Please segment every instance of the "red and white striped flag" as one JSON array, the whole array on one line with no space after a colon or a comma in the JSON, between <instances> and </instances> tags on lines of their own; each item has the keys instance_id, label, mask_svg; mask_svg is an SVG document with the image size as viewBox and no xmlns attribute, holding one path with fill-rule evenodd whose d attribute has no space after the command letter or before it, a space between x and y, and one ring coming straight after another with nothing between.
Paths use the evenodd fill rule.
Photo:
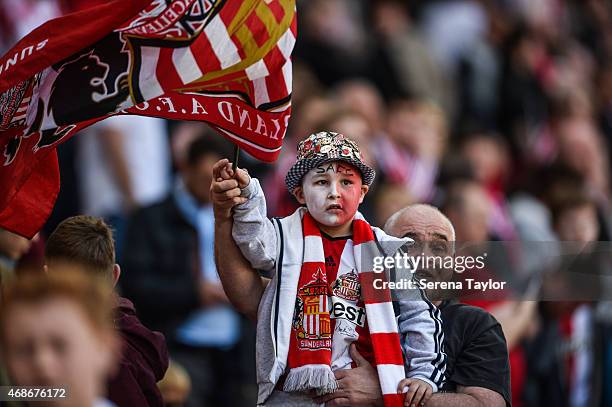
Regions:
<instances>
[{"instance_id":1,"label":"red and white striped flag","mask_svg":"<svg viewBox=\"0 0 612 407\"><path fill-rule=\"evenodd\" d=\"M275 160L280 152L291 110L291 53L296 40L295 0L116 0L50 21L32 32L0 59L0 226L26 236L34 235L44 223L52 208L59 188L59 180L55 147L85 127L112 115L131 114L207 122L221 134L257 158L269 162Z\"/></svg>"}]
</instances>

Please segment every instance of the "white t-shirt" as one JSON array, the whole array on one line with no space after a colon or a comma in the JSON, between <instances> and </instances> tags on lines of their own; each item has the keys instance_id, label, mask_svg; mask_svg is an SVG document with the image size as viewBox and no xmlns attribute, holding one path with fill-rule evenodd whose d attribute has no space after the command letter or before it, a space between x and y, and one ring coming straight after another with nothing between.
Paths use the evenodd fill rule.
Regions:
<instances>
[{"instance_id":1,"label":"white t-shirt","mask_svg":"<svg viewBox=\"0 0 612 407\"><path fill-rule=\"evenodd\" d=\"M114 116L85 129L78 137L77 173L80 178L81 196L84 213L96 216L119 214L123 207L123 198L104 147L99 138L101 130L111 127L123 132L122 142L135 200L141 207L162 199L168 191L170 183L170 155L165 120L140 116Z\"/></svg>"}]
</instances>

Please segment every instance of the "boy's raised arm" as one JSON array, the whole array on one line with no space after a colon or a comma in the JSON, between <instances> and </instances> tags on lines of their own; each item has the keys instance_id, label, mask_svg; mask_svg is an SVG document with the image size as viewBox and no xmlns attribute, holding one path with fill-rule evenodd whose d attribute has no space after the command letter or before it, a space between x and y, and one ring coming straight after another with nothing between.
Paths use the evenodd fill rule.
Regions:
<instances>
[{"instance_id":1,"label":"boy's raised arm","mask_svg":"<svg viewBox=\"0 0 612 407\"><path fill-rule=\"evenodd\" d=\"M276 233L273 224L267 217L267 211L265 197L258 180L249 176L244 170L238 169L236 176L240 190L241 201L233 207L233 221L232 236L234 241L254 269L269 271L274 269L277 252ZM226 171L233 177L233 170L228 165Z\"/></svg>"},{"instance_id":2,"label":"boy's raised arm","mask_svg":"<svg viewBox=\"0 0 612 407\"><path fill-rule=\"evenodd\" d=\"M247 199L239 196L240 192L238 181L234 179L224 179L230 177L225 168L229 161L225 159L218 162L213 169L214 178L211 187L211 200L213 204L215 219L215 260L220 278L224 289L230 301L238 310L252 319L256 319L258 305L268 280L260 276L243 256L232 237L233 220L232 215L232 208Z\"/></svg>"}]
</instances>

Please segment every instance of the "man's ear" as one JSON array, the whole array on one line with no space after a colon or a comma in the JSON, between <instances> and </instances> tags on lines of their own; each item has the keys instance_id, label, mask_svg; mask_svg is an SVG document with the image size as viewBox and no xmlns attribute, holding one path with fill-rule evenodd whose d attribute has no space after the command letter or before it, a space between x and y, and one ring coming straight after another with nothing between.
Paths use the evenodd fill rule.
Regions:
<instances>
[{"instance_id":1,"label":"man's ear","mask_svg":"<svg viewBox=\"0 0 612 407\"><path fill-rule=\"evenodd\" d=\"M302 186L298 186L293 190L293 194L299 203L303 205L306 204L306 203Z\"/></svg>"},{"instance_id":2,"label":"man's ear","mask_svg":"<svg viewBox=\"0 0 612 407\"><path fill-rule=\"evenodd\" d=\"M45 274L48 274L48 265L46 264L43 265L43 270Z\"/></svg>"},{"instance_id":3,"label":"man's ear","mask_svg":"<svg viewBox=\"0 0 612 407\"><path fill-rule=\"evenodd\" d=\"M361 187L361 194L359 202L360 204L363 203L364 198L367 193L369 190L369 186L364 184Z\"/></svg>"},{"instance_id":4,"label":"man's ear","mask_svg":"<svg viewBox=\"0 0 612 407\"><path fill-rule=\"evenodd\" d=\"M121 270L119 265L114 263L112 277L112 282L114 288L117 284L121 274Z\"/></svg>"}]
</instances>

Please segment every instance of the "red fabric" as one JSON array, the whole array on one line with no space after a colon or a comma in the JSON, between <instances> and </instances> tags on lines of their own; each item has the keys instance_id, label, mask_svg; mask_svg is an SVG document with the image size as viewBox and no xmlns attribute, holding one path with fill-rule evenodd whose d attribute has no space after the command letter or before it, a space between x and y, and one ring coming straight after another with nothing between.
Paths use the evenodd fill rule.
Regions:
<instances>
[{"instance_id":1,"label":"red fabric","mask_svg":"<svg viewBox=\"0 0 612 407\"><path fill-rule=\"evenodd\" d=\"M331 366L332 330L330 314L331 307L330 300L331 299L329 281L327 276L325 262L303 262L298 285L298 300L303 300L304 316L302 320L302 326L293 325L290 340L287 367L292 369L311 364L322 364ZM311 236L320 236L320 232L313 218L306 212L303 221L303 229L304 237ZM306 315L311 313L306 310L312 307L316 309L316 315ZM311 339L311 333L316 333L319 338ZM307 303L310 299L314 300L312 304ZM300 336L304 337L298 340Z\"/></svg>"},{"instance_id":2,"label":"red fabric","mask_svg":"<svg viewBox=\"0 0 612 407\"><path fill-rule=\"evenodd\" d=\"M31 174L23 183L20 189L16 191L10 205L0 212L0 225L8 230L31 238L35 235L46 220L52 209L59 190L60 181L57 155L54 150L34 162L34 166L31 170Z\"/></svg>"},{"instance_id":3,"label":"red fabric","mask_svg":"<svg viewBox=\"0 0 612 407\"><path fill-rule=\"evenodd\" d=\"M4 67L0 76L0 92L5 91L18 83L28 79L49 66L63 60L76 52L93 44L117 27L138 13L151 0L114 0L97 6L93 9L83 10L49 21L36 29L20 41L0 59L0 66ZM32 54L23 50L30 46L41 49L33 50ZM14 64L6 62L14 59L15 55L20 59ZM93 14L97 18L92 18Z\"/></svg>"},{"instance_id":4,"label":"red fabric","mask_svg":"<svg viewBox=\"0 0 612 407\"><path fill-rule=\"evenodd\" d=\"M315 221L307 211L303 218L303 231L305 243L305 256L309 261L303 262L298 283L296 303L296 314L291 331L287 365L290 370L289 377L298 368L313 364L331 365L332 337L336 321L330 317L333 312L332 295L351 295L344 291L334 291L333 285L338 278L338 268L348 239L336 239L323 237ZM401 377L397 377L397 372L379 377L381 384L398 384L403 376L404 359L396 326L394 332L370 332L370 327L365 320L364 328L356 324L358 350L364 350L363 356L376 367L383 364L401 366ZM370 279L362 279L363 275L373 275L370 271L355 270L359 276L360 296L356 302L356 306L371 317L388 318L395 322L395 315L387 315L368 307L380 302L367 297L374 291L363 289L365 285L370 285ZM352 238L354 246L372 244L375 238L371 228L364 220L354 219L353 224L353 234ZM385 407L391 407L403 405L404 396L395 394L384 394ZM354 286L344 280L344 287L350 289ZM318 244L322 244L322 251L317 252ZM350 272L342 275L350 277ZM381 327L389 326L382 323Z\"/></svg>"},{"instance_id":5,"label":"red fabric","mask_svg":"<svg viewBox=\"0 0 612 407\"><path fill-rule=\"evenodd\" d=\"M383 283L387 281L385 273L366 272L362 272L360 276L361 281L363 281L362 286L362 291L364 298L368 298L368 303L379 303L388 302L392 301L391 295L389 290L376 289L375 280L382 280Z\"/></svg>"},{"instance_id":6,"label":"red fabric","mask_svg":"<svg viewBox=\"0 0 612 407\"><path fill-rule=\"evenodd\" d=\"M559 323L559 329L561 334L563 338L563 343L570 344L572 340L573 330L574 332L573 323L573 312L568 312L563 314L560 318ZM565 370L564 368L565 376L565 383L567 384L566 388L571 388L574 380L575 360L574 351L567 351L564 356Z\"/></svg>"},{"instance_id":7,"label":"red fabric","mask_svg":"<svg viewBox=\"0 0 612 407\"><path fill-rule=\"evenodd\" d=\"M24 38L0 60L0 133L0 197L0 226L31 238L43 225L50 213L58 192L57 168L50 166L57 146L85 127L114 114L130 114L207 122L222 135L260 160L271 162L279 155L291 110L290 103L291 83L285 83L283 69L290 68L290 55L297 32L294 0L231 0L201 3L194 0L171 0L160 7L150 0L114 0L49 21ZM245 34L262 46L238 42L237 32ZM213 40L222 42L229 37L236 50L227 44L212 44ZM263 90L256 93L252 81L258 81ZM273 16L261 24L267 12L267 7Z\"/></svg>"},{"instance_id":8,"label":"red fabric","mask_svg":"<svg viewBox=\"0 0 612 407\"><path fill-rule=\"evenodd\" d=\"M169 357L165 339L161 333L150 330L143 325L138 318L133 304L127 299L119 297L117 306L115 310L115 325L121 337L122 343L122 356L115 376L108 381L108 398L118 406L138 406L161 407L165 405L156 383L163 378L168 367Z\"/></svg>"},{"instance_id":9,"label":"red fabric","mask_svg":"<svg viewBox=\"0 0 612 407\"><path fill-rule=\"evenodd\" d=\"M340 263L341 256L347 241L349 237L342 239L330 239L325 236L322 238L324 250L327 278L330 293L331 291L331 285L337 278L337 274ZM356 330L358 337L356 345L358 351L371 365L375 366L375 362L371 338L369 331L369 327L366 320L364 327L356 326ZM332 332L335 332L336 319L331 319ZM366 307L362 299L357 304L358 307L362 308Z\"/></svg>"}]
</instances>

